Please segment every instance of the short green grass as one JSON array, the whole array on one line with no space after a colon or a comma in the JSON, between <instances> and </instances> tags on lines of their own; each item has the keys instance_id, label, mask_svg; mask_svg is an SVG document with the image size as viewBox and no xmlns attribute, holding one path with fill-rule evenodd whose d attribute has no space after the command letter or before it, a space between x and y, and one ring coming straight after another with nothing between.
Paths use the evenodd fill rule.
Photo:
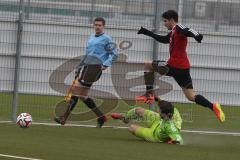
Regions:
<instances>
[{"instance_id":1,"label":"short green grass","mask_svg":"<svg viewBox=\"0 0 240 160\"><path fill-rule=\"evenodd\" d=\"M175 103L175 105L179 110L183 117L184 121L183 125L183 129L195 129L208 130L229 131L240 132L240 124L239 126L240 118L240 107L223 106L226 116L226 121L224 124L220 124L216 119L214 114L210 110L195 104L185 104ZM30 113L33 117L34 121L43 122L52 122L54 109L56 103L63 99L63 97L53 96L49 96L31 95L19 94L19 100L18 113L25 112ZM0 93L0 120L10 120L12 107L12 95L9 93ZM119 100L118 106L113 112L125 112L130 108L123 100ZM82 112L88 110L86 106L81 103L79 103L75 111L79 111ZM95 124L95 120L88 122L75 122L73 123L90 124ZM119 125L121 123L110 120L108 125ZM112 102L112 100L107 100L110 105Z\"/></svg>"},{"instance_id":2,"label":"short green grass","mask_svg":"<svg viewBox=\"0 0 240 160\"><path fill-rule=\"evenodd\" d=\"M214 160L239 159L239 152L240 144L239 137L229 136L207 135L187 133L184 133L183 136L185 143L183 146L171 145L159 143L152 143L143 141L130 134L127 130L123 129L101 128L67 127L34 125L27 129L23 129L14 124L0 124L0 154L4 154L36 158L40 158L46 160L124 160L154 160L158 159L169 160ZM12 159L10 158L6 158L0 157L0 159Z\"/></svg>"},{"instance_id":3,"label":"short green grass","mask_svg":"<svg viewBox=\"0 0 240 160\"><path fill-rule=\"evenodd\" d=\"M180 146L157 143L151 143L140 140L132 135L125 129L104 128L100 129L96 128L92 128L60 126L53 126L33 125L29 128L25 129L20 128L15 124L0 123L0 154L4 154L44 159L45 160L74 160L78 159L89 160L98 160L102 159L107 160L154 160L158 159L171 160L216 160L239 159L240 137L217 135L210 135L187 133L183 133L184 145ZM175 105L180 111L184 118L183 129L195 130L240 132L240 128L239 124L240 118L240 107L233 107L227 106L223 107L227 118L225 124L220 124L216 119L213 113L207 109L198 106L194 104L183 104L175 103ZM27 112L31 114L35 122L53 122L53 112L55 104L60 101L64 97L50 96L28 95L21 94L19 97L18 113ZM12 103L12 95L8 93L0 93L0 120L10 120ZM122 100L120 100L117 107L113 112L124 112L131 108ZM112 125L116 126L123 125L120 121L109 120L106 125ZM80 102L75 111L85 111L88 109ZM70 122L68 123L87 124L96 124L96 120L85 122ZM13 158L0 157L1 160L10 160ZM107 100L110 105L113 100ZM97 100L98 104L102 100Z\"/></svg>"}]
</instances>

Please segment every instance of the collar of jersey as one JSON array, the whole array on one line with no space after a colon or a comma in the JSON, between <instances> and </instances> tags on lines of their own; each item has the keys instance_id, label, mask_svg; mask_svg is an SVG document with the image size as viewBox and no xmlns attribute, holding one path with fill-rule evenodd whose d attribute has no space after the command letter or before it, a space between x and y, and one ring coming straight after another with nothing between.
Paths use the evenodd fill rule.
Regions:
<instances>
[{"instance_id":1,"label":"collar of jersey","mask_svg":"<svg viewBox=\"0 0 240 160\"><path fill-rule=\"evenodd\" d=\"M98 37L103 35L104 33L105 32L102 33L98 35L95 34L95 37Z\"/></svg>"}]
</instances>

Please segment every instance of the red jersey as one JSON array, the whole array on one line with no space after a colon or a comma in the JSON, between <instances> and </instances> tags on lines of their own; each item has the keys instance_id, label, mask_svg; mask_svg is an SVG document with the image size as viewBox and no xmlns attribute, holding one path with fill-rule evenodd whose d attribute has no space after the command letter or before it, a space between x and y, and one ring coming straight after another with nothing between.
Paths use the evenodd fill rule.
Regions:
<instances>
[{"instance_id":1,"label":"red jersey","mask_svg":"<svg viewBox=\"0 0 240 160\"><path fill-rule=\"evenodd\" d=\"M168 65L173 67L176 68L184 69L188 69L190 68L190 64L189 59L188 59L186 50L187 44L188 43L187 36L182 33L177 31L175 26L170 33L170 39L169 44L170 42L169 49L170 57L168 61L167 60Z\"/></svg>"},{"instance_id":2,"label":"red jersey","mask_svg":"<svg viewBox=\"0 0 240 160\"><path fill-rule=\"evenodd\" d=\"M203 35L194 30L184 26L180 24L175 25L172 30L168 35L164 36L156 34L142 27L141 28L138 32L138 34L143 34L151 37L158 41L158 42L166 44L170 43L169 47L170 57L168 61L167 60L168 65L174 67L174 68L185 69L189 69L190 67L190 65L189 60L187 56L186 49L188 41L187 42L187 37L192 37L200 44L203 38Z\"/></svg>"}]
</instances>

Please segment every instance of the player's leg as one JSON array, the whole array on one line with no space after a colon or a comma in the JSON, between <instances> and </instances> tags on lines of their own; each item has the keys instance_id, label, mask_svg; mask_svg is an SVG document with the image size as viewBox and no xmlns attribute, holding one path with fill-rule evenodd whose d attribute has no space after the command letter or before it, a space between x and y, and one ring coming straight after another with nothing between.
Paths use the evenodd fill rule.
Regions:
<instances>
[{"instance_id":1,"label":"player's leg","mask_svg":"<svg viewBox=\"0 0 240 160\"><path fill-rule=\"evenodd\" d=\"M146 64L145 62L144 68L145 72L144 70L144 79L146 87L146 93L152 94L153 92L154 76L154 71L152 66L152 62L147 62Z\"/></svg>"},{"instance_id":2,"label":"player's leg","mask_svg":"<svg viewBox=\"0 0 240 160\"><path fill-rule=\"evenodd\" d=\"M107 120L107 118L104 114L104 113L100 111L100 110L97 106L92 98L89 97L87 98L83 100L82 100L86 105L86 106L93 111L98 118L97 119L97 123L98 121L97 127L101 128Z\"/></svg>"},{"instance_id":3,"label":"player's leg","mask_svg":"<svg viewBox=\"0 0 240 160\"><path fill-rule=\"evenodd\" d=\"M94 82L95 82L100 79L102 73L101 66L99 65L88 65L90 66L86 66L83 71L79 80L80 85L83 86L79 93L78 94L80 99L85 103L87 107L93 111L98 118L97 120L98 124L97 128L98 127L102 127L103 125L107 120L106 116L101 112L97 106L92 98L88 97L88 93L90 89Z\"/></svg>"},{"instance_id":4,"label":"player's leg","mask_svg":"<svg viewBox=\"0 0 240 160\"><path fill-rule=\"evenodd\" d=\"M155 129L158 125L160 123L158 123L161 119L158 113L153 112L149 110L139 107L129 110L126 114L119 114L115 113L111 114L112 118L116 119L120 119L124 121L123 122L127 123L134 119L134 120L138 119L145 123L145 125L149 128L142 127L136 124L131 124L129 128L129 131L134 135L138 137L147 141L154 142L159 142L159 141L155 136L154 138L154 133L153 135Z\"/></svg>"},{"instance_id":5,"label":"player's leg","mask_svg":"<svg viewBox=\"0 0 240 160\"><path fill-rule=\"evenodd\" d=\"M199 94L196 94L193 89L192 79L190 74L190 70L189 69L185 69L179 70L179 69L174 73L173 77L176 81L181 87L183 92L187 99L200 105L210 109L210 110L214 111L218 119L222 122L226 121L225 120L225 116L224 113L221 108L220 104L216 103L214 104L212 103L207 99L203 96Z\"/></svg>"},{"instance_id":6,"label":"player's leg","mask_svg":"<svg viewBox=\"0 0 240 160\"><path fill-rule=\"evenodd\" d=\"M61 116L59 121L60 121L61 124L65 124L66 121L71 112L74 108L76 106L77 102L78 99L82 100L82 102L86 104L86 106L92 110L98 118L97 120L98 122L98 127L102 127L102 126L107 120L107 119L104 115L97 107L94 101L94 100L89 97L88 96L89 91L93 83L99 79L101 75L101 68L100 66L92 65L90 66L85 66L83 70L79 79L79 81L75 87L74 85L72 92L74 96L72 96L71 100L74 100L72 104L70 102L70 105L63 116Z\"/></svg>"},{"instance_id":7,"label":"player's leg","mask_svg":"<svg viewBox=\"0 0 240 160\"><path fill-rule=\"evenodd\" d=\"M60 117L61 119L61 123L63 126L66 122L70 114L73 110L77 104L78 100L78 96L73 95L72 97L71 95L71 101L70 99L69 106L68 105L67 109L62 117Z\"/></svg>"},{"instance_id":8,"label":"player's leg","mask_svg":"<svg viewBox=\"0 0 240 160\"><path fill-rule=\"evenodd\" d=\"M136 108L131 109L126 113L120 114L122 113L112 113L111 116L113 119L119 119L123 121L124 123L128 123L132 120L136 120L138 119L140 120L141 119L142 121L144 113L146 109L140 107L136 107Z\"/></svg>"},{"instance_id":9,"label":"player's leg","mask_svg":"<svg viewBox=\"0 0 240 160\"><path fill-rule=\"evenodd\" d=\"M112 113L111 115L113 119L119 119L126 123L130 122L132 120L139 120L139 122L143 122L146 126L150 128L153 124L155 122L161 120L160 115L158 113L148 110L144 108L138 107L137 107L130 110L125 114Z\"/></svg>"},{"instance_id":10,"label":"player's leg","mask_svg":"<svg viewBox=\"0 0 240 160\"><path fill-rule=\"evenodd\" d=\"M131 124L129 128L129 132L136 136L137 137L145 140L151 142L158 142L158 141L154 136L153 131L154 133L154 129L152 128L145 128L135 124Z\"/></svg>"},{"instance_id":11,"label":"player's leg","mask_svg":"<svg viewBox=\"0 0 240 160\"><path fill-rule=\"evenodd\" d=\"M84 86L79 83L76 82L75 86L73 86L72 91L72 95L67 107L66 106L66 110L63 115L59 117L54 119L57 123L59 123L63 125L65 124L69 116L77 104L79 98L82 99L86 97L87 97L89 90L90 89Z\"/></svg>"},{"instance_id":12,"label":"player's leg","mask_svg":"<svg viewBox=\"0 0 240 160\"><path fill-rule=\"evenodd\" d=\"M208 108L211 110L213 110L213 104L204 97L203 96L198 94L198 95L196 94L192 88L182 88L182 90L184 94L189 101L195 102L200 105Z\"/></svg>"},{"instance_id":13,"label":"player's leg","mask_svg":"<svg viewBox=\"0 0 240 160\"><path fill-rule=\"evenodd\" d=\"M183 91L185 95L188 99L189 100L194 102L200 105L208 108L215 112L216 117L221 121L219 122L224 122L225 120L225 115L222 109L221 110L221 105L218 103L212 103L207 99L203 96L199 94L197 94L192 90L194 89L187 89L183 88Z\"/></svg>"},{"instance_id":14,"label":"player's leg","mask_svg":"<svg viewBox=\"0 0 240 160\"><path fill-rule=\"evenodd\" d=\"M153 102L154 98L155 98L154 95L153 89L154 83L154 72L157 72L162 75L167 75L167 74L169 70L167 66L165 61L151 61L153 62L149 62L145 63L144 70L145 70L144 75L144 79L146 87L146 93L144 95L136 97L136 100L139 101L143 101L147 103L150 103L147 101Z\"/></svg>"}]
</instances>

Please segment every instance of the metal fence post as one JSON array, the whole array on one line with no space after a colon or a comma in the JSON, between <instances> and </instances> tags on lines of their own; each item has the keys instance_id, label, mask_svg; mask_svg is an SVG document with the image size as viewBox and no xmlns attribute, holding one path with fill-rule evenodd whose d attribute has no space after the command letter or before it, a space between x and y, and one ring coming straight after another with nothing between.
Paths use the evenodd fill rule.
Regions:
<instances>
[{"instance_id":1,"label":"metal fence post","mask_svg":"<svg viewBox=\"0 0 240 160\"><path fill-rule=\"evenodd\" d=\"M178 19L178 23L182 23L183 11L183 0L179 0L178 8L178 12L179 18Z\"/></svg>"},{"instance_id":2,"label":"metal fence post","mask_svg":"<svg viewBox=\"0 0 240 160\"><path fill-rule=\"evenodd\" d=\"M215 24L214 28L217 33L219 31L220 17L220 12L221 8L220 10L221 4L221 0L217 0L216 9L215 7L214 14Z\"/></svg>"},{"instance_id":3,"label":"metal fence post","mask_svg":"<svg viewBox=\"0 0 240 160\"><path fill-rule=\"evenodd\" d=\"M160 25L161 15L160 17L161 13L160 15L161 7L160 9L161 4L160 6L161 1L157 0L155 0L155 14L153 28L153 32L155 32L155 33L159 31ZM156 60L158 59L159 45L157 41L155 40L154 39L153 46L153 55L152 60ZM151 109L153 110L155 105L155 101L154 103L150 104L149 108L150 106L150 110ZM157 78L158 77L154 76L154 81L156 85Z\"/></svg>"},{"instance_id":4,"label":"metal fence post","mask_svg":"<svg viewBox=\"0 0 240 160\"><path fill-rule=\"evenodd\" d=\"M24 9L25 15L25 19L29 19L30 15L30 4L31 4L30 0L27 0L26 4L27 2L27 8L25 5L25 11Z\"/></svg>"},{"instance_id":5,"label":"metal fence post","mask_svg":"<svg viewBox=\"0 0 240 160\"><path fill-rule=\"evenodd\" d=\"M16 120L17 109L18 103L18 95L19 77L20 64L21 52L22 39L23 25L23 6L24 0L20 0L19 9L19 18L17 22L18 26L17 33L16 52L15 63L14 83L13 97L12 114L12 121L15 122Z\"/></svg>"},{"instance_id":6,"label":"metal fence post","mask_svg":"<svg viewBox=\"0 0 240 160\"><path fill-rule=\"evenodd\" d=\"M157 0L155 0L155 17L153 27L154 30L152 31L157 32L159 30L160 26L160 22L161 18L160 14L161 8L160 9L161 4L160 6L161 1ZM158 58L158 51L159 45L157 41L155 40L154 39L153 46L153 60L157 60Z\"/></svg>"},{"instance_id":7,"label":"metal fence post","mask_svg":"<svg viewBox=\"0 0 240 160\"><path fill-rule=\"evenodd\" d=\"M95 6L96 0L91 0L91 14L89 18L89 23L92 24L93 23L93 19L95 15Z\"/></svg>"}]
</instances>

